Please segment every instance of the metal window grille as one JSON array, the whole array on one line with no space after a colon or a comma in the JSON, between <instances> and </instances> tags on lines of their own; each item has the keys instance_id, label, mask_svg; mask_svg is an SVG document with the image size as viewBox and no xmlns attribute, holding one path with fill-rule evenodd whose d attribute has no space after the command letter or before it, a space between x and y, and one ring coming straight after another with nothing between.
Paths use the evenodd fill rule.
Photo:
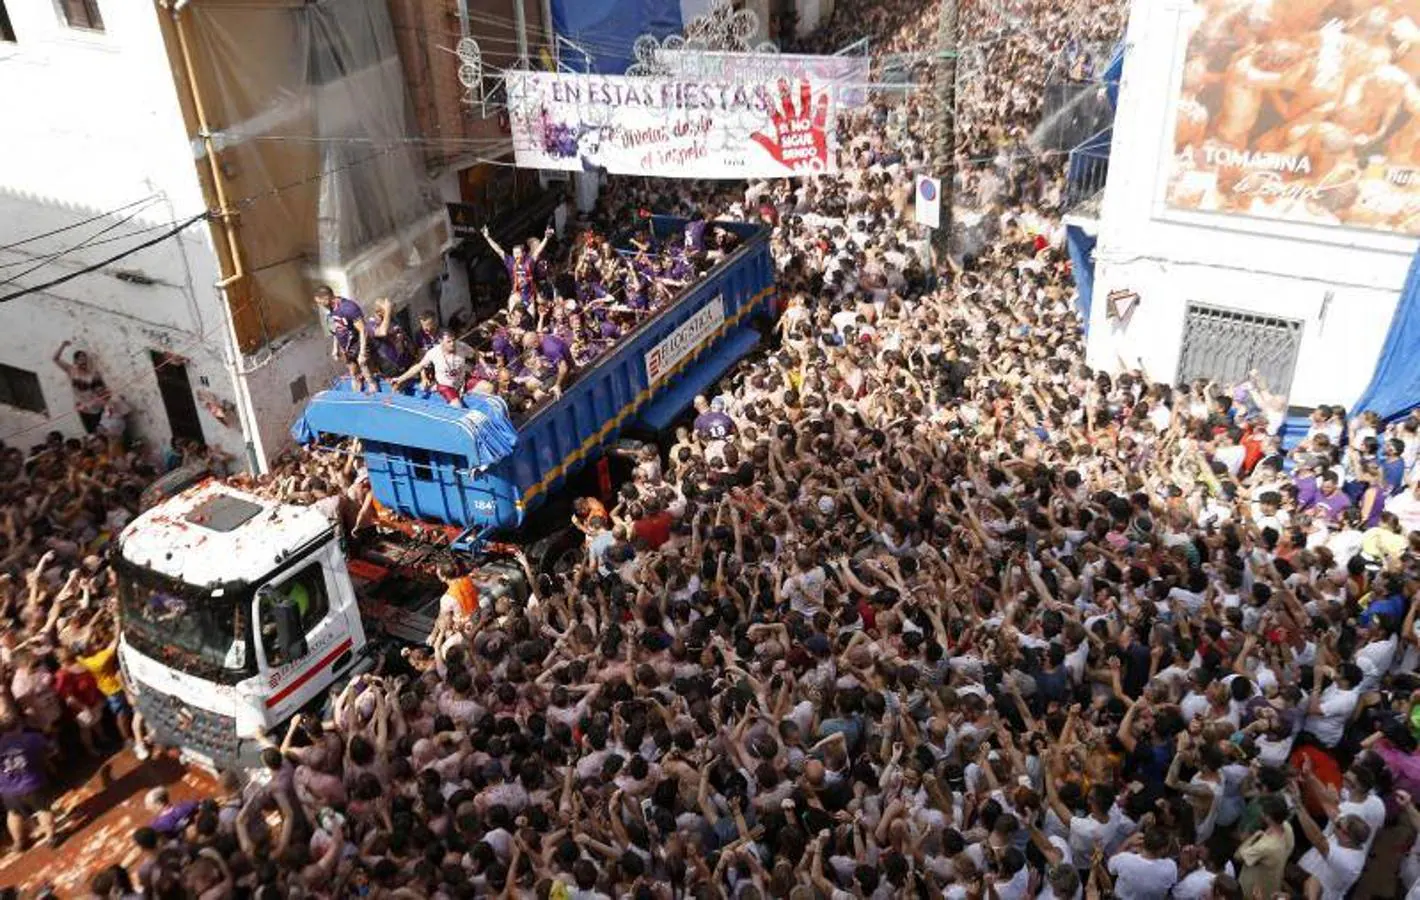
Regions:
<instances>
[{"instance_id":1,"label":"metal window grille","mask_svg":"<svg viewBox=\"0 0 1420 900\"><path fill-rule=\"evenodd\" d=\"M1255 314L1194 303L1188 306L1178 371L1178 383L1188 383L1196 379L1207 379L1223 384L1239 382L1256 369L1269 393L1287 396L1290 392L1304 324L1299 320Z\"/></svg>"}]
</instances>

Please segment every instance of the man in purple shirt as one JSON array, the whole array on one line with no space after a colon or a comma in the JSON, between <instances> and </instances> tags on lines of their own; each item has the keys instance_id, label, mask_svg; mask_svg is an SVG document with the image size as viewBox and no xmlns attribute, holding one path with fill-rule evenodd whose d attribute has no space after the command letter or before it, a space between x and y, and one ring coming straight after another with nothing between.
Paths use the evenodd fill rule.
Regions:
<instances>
[{"instance_id":1,"label":"man in purple shirt","mask_svg":"<svg viewBox=\"0 0 1420 900\"><path fill-rule=\"evenodd\" d=\"M419 314L419 328L415 338L420 356L439 343L439 330L435 314L430 311L424 311Z\"/></svg>"},{"instance_id":2,"label":"man in purple shirt","mask_svg":"<svg viewBox=\"0 0 1420 900\"><path fill-rule=\"evenodd\" d=\"M329 286L319 285L314 292L314 303L328 316L333 340L331 353L333 358L345 360L352 376L357 377L368 361L368 345L367 328L361 307L350 299L337 297Z\"/></svg>"},{"instance_id":3,"label":"man in purple shirt","mask_svg":"<svg viewBox=\"0 0 1420 900\"><path fill-rule=\"evenodd\" d=\"M702 440L724 440L736 432L735 422L724 412L724 402L718 397L707 403L704 397L700 396L695 399L695 407L700 413L693 422L693 430Z\"/></svg>"},{"instance_id":4,"label":"man in purple shirt","mask_svg":"<svg viewBox=\"0 0 1420 900\"><path fill-rule=\"evenodd\" d=\"M1324 514L1328 521L1335 522L1339 521L1343 511L1351 505L1351 501L1343 491L1339 490L1337 476L1332 471L1325 471L1319 479L1319 492L1315 502L1316 508Z\"/></svg>"},{"instance_id":5,"label":"man in purple shirt","mask_svg":"<svg viewBox=\"0 0 1420 900\"><path fill-rule=\"evenodd\" d=\"M16 849L24 849L27 818L32 815L37 817L40 827L40 837L51 844L54 839L54 820L49 799L45 796L48 780L46 757L49 749L49 741L39 733L25 730L19 717L7 716L0 724L0 798L6 810L8 829Z\"/></svg>"},{"instance_id":6,"label":"man in purple shirt","mask_svg":"<svg viewBox=\"0 0 1420 900\"><path fill-rule=\"evenodd\" d=\"M523 336L523 352L535 351L549 369L555 366L556 374L553 388L555 392L560 392L571 372L574 362L569 342L551 333L541 334L529 332Z\"/></svg>"},{"instance_id":7,"label":"man in purple shirt","mask_svg":"<svg viewBox=\"0 0 1420 900\"><path fill-rule=\"evenodd\" d=\"M1311 459L1303 458L1298 461L1295 476L1293 482L1297 490L1296 505L1298 510L1306 510L1317 501L1319 494L1315 463Z\"/></svg>"}]
</instances>

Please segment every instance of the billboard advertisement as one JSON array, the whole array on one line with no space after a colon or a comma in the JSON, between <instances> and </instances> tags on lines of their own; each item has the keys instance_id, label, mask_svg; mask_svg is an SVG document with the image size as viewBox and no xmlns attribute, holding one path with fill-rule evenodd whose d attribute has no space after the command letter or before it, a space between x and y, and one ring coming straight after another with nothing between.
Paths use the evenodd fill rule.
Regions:
<instances>
[{"instance_id":1,"label":"billboard advertisement","mask_svg":"<svg viewBox=\"0 0 1420 900\"><path fill-rule=\"evenodd\" d=\"M1192 18L1175 115L1172 165L1165 200L1173 208L1420 235L1420 37L1420 27L1403 12L1407 4L1373 0L1287 0L1198 0Z\"/></svg>"},{"instance_id":2,"label":"billboard advertisement","mask_svg":"<svg viewBox=\"0 0 1420 900\"><path fill-rule=\"evenodd\" d=\"M603 170L615 174L652 174L664 177L728 179L824 174L837 171L835 107L830 86L808 79L751 84L739 79L682 79L511 71L507 73L509 116L517 166L563 170Z\"/></svg>"}]
</instances>

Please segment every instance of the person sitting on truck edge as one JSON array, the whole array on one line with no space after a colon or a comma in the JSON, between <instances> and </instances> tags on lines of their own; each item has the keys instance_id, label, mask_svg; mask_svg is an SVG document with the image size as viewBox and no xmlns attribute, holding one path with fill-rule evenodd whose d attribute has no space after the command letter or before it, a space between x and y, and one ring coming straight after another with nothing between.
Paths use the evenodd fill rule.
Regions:
<instances>
[{"instance_id":1,"label":"person sitting on truck edge","mask_svg":"<svg viewBox=\"0 0 1420 900\"><path fill-rule=\"evenodd\" d=\"M350 299L338 297L328 285L318 285L314 292L314 304L327 315L332 336L332 357L346 363L350 377L358 382L371 378L368 366L368 332L363 312L360 306Z\"/></svg>"},{"instance_id":2,"label":"person sitting on truck edge","mask_svg":"<svg viewBox=\"0 0 1420 900\"><path fill-rule=\"evenodd\" d=\"M440 332L439 343L428 350L421 359L393 381L393 385L397 390L404 384L417 377L425 366L433 366L436 392L452 406L462 407L461 393L465 383L469 360L475 358L476 352L468 345L456 339L452 331L445 329Z\"/></svg>"}]
</instances>

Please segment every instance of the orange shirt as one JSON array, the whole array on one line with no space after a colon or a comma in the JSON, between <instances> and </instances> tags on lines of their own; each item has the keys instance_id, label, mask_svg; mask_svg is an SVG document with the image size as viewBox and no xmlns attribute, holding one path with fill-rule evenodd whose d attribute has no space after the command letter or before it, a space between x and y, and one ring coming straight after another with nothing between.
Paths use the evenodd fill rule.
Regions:
<instances>
[{"instance_id":1,"label":"orange shirt","mask_svg":"<svg viewBox=\"0 0 1420 900\"><path fill-rule=\"evenodd\" d=\"M479 593L477 587L468 576L461 576L448 583L446 590L446 594L455 600L463 615L470 617L477 611L479 603Z\"/></svg>"}]
</instances>

